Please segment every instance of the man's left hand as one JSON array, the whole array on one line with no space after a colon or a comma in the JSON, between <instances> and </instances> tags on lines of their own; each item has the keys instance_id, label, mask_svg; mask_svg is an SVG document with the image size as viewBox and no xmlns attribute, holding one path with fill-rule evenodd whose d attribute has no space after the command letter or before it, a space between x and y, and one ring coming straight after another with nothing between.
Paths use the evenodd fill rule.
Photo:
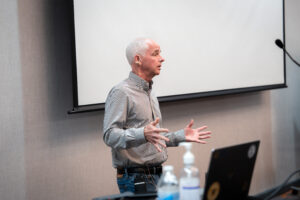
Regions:
<instances>
[{"instance_id":1,"label":"man's left hand","mask_svg":"<svg viewBox=\"0 0 300 200\"><path fill-rule=\"evenodd\" d=\"M211 131L202 131L204 130L208 127L207 126L203 126L195 129L192 129L192 128L194 121L195 120L191 120L189 124L185 127L184 132L186 141L189 142L195 142L204 144L208 143L204 140L211 137Z\"/></svg>"}]
</instances>

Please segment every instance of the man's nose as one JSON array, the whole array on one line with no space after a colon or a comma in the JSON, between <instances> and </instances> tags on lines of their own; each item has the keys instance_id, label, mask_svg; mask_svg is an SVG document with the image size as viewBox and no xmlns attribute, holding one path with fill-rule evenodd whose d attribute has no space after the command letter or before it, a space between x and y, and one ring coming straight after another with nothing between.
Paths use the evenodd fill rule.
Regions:
<instances>
[{"instance_id":1,"label":"man's nose","mask_svg":"<svg viewBox=\"0 0 300 200\"><path fill-rule=\"evenodd\" d=\"M160 62L164 62L165 60L161 55Z\"/></svg>"}]
</instances>

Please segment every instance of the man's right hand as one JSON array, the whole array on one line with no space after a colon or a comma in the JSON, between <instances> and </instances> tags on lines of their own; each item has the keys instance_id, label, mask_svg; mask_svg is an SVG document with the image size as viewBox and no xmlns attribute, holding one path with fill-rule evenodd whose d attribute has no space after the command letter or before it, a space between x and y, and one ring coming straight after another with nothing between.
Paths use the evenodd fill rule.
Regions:
<instances>
[{"instance_id":1,"label":"man's right hand","mask_svg":"<svg viewBox=\"0 0 300 200\"><path fill-rule=\"evenodd\" d=\"M144 135L146 140L154 145L159 152L163 151L160 148L158 144L159 144L163 147L166 148L166 145L159 140L162 140L169 141L169 139L167 137L160 135L160 133L165 132L169 132L169 130L167 129L161 128L157 128L156 126L159 122L159 118L156 118L156 120L147 125L144 129Z\"/></svg>"}]
</instances>

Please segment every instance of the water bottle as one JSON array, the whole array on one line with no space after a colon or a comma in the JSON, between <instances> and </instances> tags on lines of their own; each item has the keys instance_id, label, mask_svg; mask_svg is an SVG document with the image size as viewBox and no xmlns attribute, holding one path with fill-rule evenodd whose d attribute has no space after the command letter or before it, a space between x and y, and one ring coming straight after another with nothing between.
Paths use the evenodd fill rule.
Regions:
<instances>
[{"instance_id":1,"label":"water bottle","mask_svg":"<svg viewBox=\"0 0 300 200\"><path fill-rule=\"evenodd\" d=\"M165 166L163 166L163 173L161 177L158 182L157 188L158 192L158 200L179 200L179 193L178 182L176 177L173 171L173 166L167 165Z\"/></svg>"},{"instance_id":2,"label":"water bottle","mask_svg":"<svg viewBox=\"0 0 300 200\"><path fill-rule=\"evenodd\" d=\"M200 186L199 172L197 168L193 166L194 162L194 155L190 152L192 143L180 143L180 146L184 146L186 148L186 152L183 157L184 165L184 167L181 172L179 189L180 187L180 200L200 200L203 192L203 190Z\"/></svg>"}]
</instances>

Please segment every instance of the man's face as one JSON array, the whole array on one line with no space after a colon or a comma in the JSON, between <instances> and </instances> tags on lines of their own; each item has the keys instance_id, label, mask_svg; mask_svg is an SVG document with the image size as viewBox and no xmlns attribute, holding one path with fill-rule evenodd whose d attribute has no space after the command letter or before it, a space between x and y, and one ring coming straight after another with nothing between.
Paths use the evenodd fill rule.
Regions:
<instances>
[{"instance_id":1,"label":"man's face","mask_svg":"<svg viewBox=\"0 0 300 200\"><path fill-rule=\"evenodd\" d=\"M141 68L144 74L147 78L151 78L151 79L155 76L160 74L160 73L162 62L164 62L164 58L160 55L161 52L160 47L158 44L153 41L152 41L148 43L149 48L146 51L144 56L141 56Z\"/></svg>"}]
</instances>

